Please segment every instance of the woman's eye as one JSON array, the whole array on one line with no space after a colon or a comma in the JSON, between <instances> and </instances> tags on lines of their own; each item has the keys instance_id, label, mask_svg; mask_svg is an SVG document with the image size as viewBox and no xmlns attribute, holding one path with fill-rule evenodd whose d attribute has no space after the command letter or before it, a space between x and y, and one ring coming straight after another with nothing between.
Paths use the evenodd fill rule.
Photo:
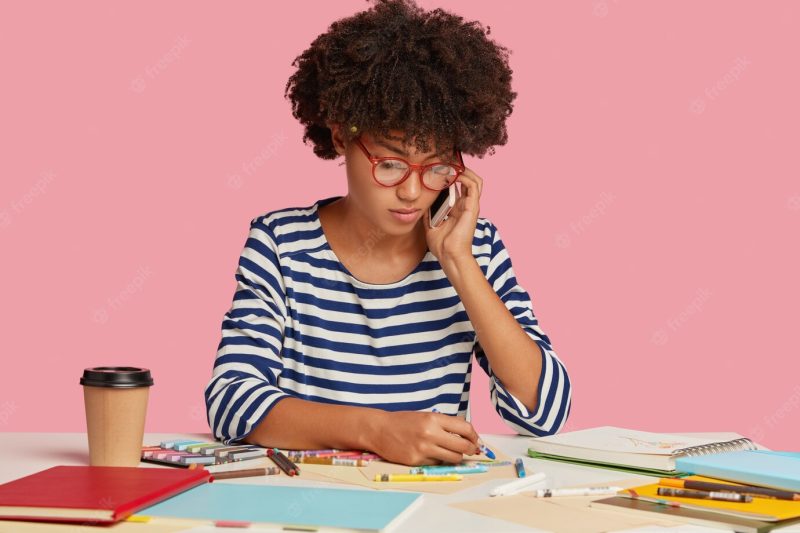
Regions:
<instances>
[{"instance_id":1,"label":"woman's eye","mask_svg":"<svg viewBox=\"0 0 800 533\"><path fill-rule=\"evenodd\" d=\"M432 168L433 172L438 175L447 176L453 174L453 168L448 165L437 165Z\"/></svg>"}]
</instances>

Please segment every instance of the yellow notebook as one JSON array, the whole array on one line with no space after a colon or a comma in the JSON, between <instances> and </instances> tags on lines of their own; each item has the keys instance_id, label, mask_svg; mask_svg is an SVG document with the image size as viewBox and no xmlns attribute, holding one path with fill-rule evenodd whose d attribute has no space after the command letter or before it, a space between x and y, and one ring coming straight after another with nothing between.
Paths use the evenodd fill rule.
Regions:
<instances>
[{"instance_id":1,"label":"yellow notebook","mask_svg":"<svg viewBox=\"0 0 800 533\"><path fill-rule=\"evenodd\" d=\"M785 520L800 517L800 501L794 501L754 497L751 503L742 503L690 498L661 496L657 494L657 490L660 485L656 483L619 491L617 495L658 503L694 509L771 522ZM699 476L690 476L682 479L725 483L735 485L735 483Z\"/></svg>"}]
</instances>

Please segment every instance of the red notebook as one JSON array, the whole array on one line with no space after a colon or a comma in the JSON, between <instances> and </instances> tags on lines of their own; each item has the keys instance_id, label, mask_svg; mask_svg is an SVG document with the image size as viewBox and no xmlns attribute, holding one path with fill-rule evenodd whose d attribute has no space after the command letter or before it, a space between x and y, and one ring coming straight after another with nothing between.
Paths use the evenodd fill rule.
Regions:
<instances>
[{"instance_id":1,"label":"red notebook","mask_svg":"<svg viewBox=\"0 0 800 533\"><path fill-rule=\"evenodd\" d=\"M112 523L123 519L143 508L199 485L211 481L211 473L202 468L187 469L129 467L69 466L56 466L10 482L0 485L0 519L101 523Z\"/></svg>"}]
</instances>

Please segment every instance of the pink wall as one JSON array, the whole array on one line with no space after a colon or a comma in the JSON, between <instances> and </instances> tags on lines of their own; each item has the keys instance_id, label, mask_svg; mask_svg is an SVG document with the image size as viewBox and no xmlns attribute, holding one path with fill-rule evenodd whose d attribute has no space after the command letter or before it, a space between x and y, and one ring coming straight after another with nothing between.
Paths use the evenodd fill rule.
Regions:
<instances>
[{"instance_id":1,"label":"pink wall","mask_svg":"<svg viewBox=\"0 0 800 533\"><path fill-rule=\"evenodd\" d=\"M800 4L793 2L637 2L626 0L527 3L423 0L424 8L443 6L491 26L493 36L511 49L518 100L509 124L510 142L491 157L466 161L486 181L481 211L498 225L542 324L571 373L575 391L569 429L609 424L659 431L737 430L775 448L799 448L800 396L797 355L800 188L798 70ZM215 4L190 2L12 4L0 19L0 61L2 65L0 223L3 363L0 393L0 431L83 431L84 421L79 375L84 367L106 363L150 366L155 378L147 426L148 431L207 431L201 393L210 375L221 323L234 291L233 273L252 217L272 209L306 204L345 191L343 168L314 158L282 95L292 60L333 20L366 7L363 1ZM478 375L473 410L479 431L505 430L488 405L485 377Z\"/></svg>"}]
</instances>

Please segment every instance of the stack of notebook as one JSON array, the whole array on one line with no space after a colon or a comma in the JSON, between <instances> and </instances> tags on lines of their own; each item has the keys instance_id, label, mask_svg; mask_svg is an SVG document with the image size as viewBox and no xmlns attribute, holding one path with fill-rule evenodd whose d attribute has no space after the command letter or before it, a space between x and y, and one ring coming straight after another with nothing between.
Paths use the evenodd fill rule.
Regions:
<instances>
[{"instance_id":1,"label":"stack of notebook","mask_svg":"<svg viewBox=\"0 0 800 533\"><path fill-rule=\"evenodd\" d=\"M657 515L665 519L737 531L760 533L800 522L800 453L762 450L748 439L737 435L707 437L650 433L613 427L601 427L534 439L528 452L531 457L627 471L651 476L672 477L673 486L681 484L691 490L699 490L695 481L714 483L719 487L696 493L683 493L684 497L658 492L659 487L666 487L671 481L663 481L620 491L617 496L594 501L590 506L610 510ZM732 494L747 493L749 501L721 501L719 495L709 496L711 491Z\"/></svg>"},{"instance_id":2,"label":"stack of notebook","mask_svg":"<svg viewBox=\"0 0 800 533\"><path fill-rule=\"evenodd\" d=\"M179 520L221 527L278 526L291 530L383 532L393 528L421 503L423 496L418 493L345 489L294 487L273 485L212 482L211 474L204 468L187 469L127 467L58 466L0 485L0 531L16 531L15 521L37 521L79 523L87 525L106 525L126 519L140 520L144 517L156 517L166 520Z\"/></svg>"}]
</instances>

